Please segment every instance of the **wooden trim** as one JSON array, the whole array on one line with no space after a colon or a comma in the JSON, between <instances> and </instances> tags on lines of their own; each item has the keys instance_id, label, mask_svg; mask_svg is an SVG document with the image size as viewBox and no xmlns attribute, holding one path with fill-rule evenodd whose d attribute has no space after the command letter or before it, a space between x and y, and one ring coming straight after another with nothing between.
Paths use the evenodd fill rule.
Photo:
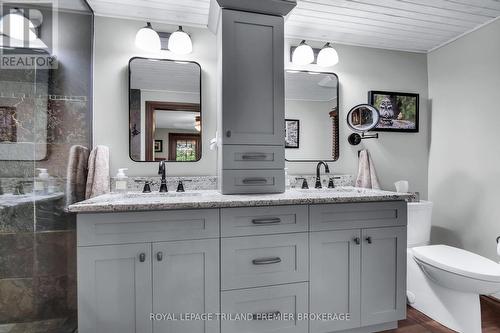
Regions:
<instances>
[{"instance_id":1,"label":"wooden trim","mask_svg":"<svg viewBox=\"0 0 500 333\"><path fill-rule=\"evenodd\" d=\"M172 102L152 101L145 101L146 116L145 114L146 130L145 137L146 143L145 147L146 151L145 157L147 161L154 161L154 146L155 124L155 120L154 115L156 110L177 111L199 112L201 116L201 108L200 104L192 103L176 103ZM197 148L199 145L197 142Z\"/></svg>"},{"instance_id":2,"label":"wooden trim","mask_svg":"<svg viewBox=\"0 0 500 333\"><path fill-rule=\"evenodd\" d=\"M196 156L196 160L199 160L201 157L201 145L200 147L201 139L201 135L199 134L181 133L169 133L169 141L168 146L169 144L168 159L170 161L176 161L176 144L177 140L195 140L196 144L196 150L195 152Z\"/></svg>"}]
</instances>

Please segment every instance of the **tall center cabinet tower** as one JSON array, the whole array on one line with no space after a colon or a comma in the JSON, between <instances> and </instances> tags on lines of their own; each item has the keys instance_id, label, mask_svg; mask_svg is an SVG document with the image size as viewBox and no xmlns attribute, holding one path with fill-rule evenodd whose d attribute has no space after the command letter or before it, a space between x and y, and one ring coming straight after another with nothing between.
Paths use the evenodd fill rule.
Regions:
<instances>
[{"instance_id":1,"label":"tall center cabinet tower","mask_svg":"<svg viewBox=\"0 0 500 333\"><path fill-rule=\"evenodd\" d=\"M285 191L284 108L284 18L296 5L296 0L212 0L209 28L217 34L218 52L218 170L220 192L224 194L265 193L279 193Z\"/></svg>"}]
</instances>

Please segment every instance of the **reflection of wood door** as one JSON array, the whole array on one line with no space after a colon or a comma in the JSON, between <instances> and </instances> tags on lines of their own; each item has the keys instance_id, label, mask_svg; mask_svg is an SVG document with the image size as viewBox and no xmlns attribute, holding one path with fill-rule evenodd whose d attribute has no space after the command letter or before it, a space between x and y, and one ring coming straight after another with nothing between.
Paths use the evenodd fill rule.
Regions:
<instances>
[{"instance_id":1,"label":"reflection of wood door","mask_svg":"<svg viewBox=\"0 0 500 333\"><path fill-rule=\"evenodd\" d=\"M192 103L177 103L173 102L151 101L145 101L146 115L146 134L145 132L146 139L146 146L145 144L146 153L145 155L146 161L154 161L154 151L155 129L156 124L155 119L155 110L170 111L184 111L197 112L201 112L200 104Z\"/></svg>"},{"instance_id":2,"label":"reflection of wood door","mask_svg":"<svg viewBox=\"0 0 500 333\"><path fill-rule=\"evenodd\" d=\"M186 161L196 161L200 159L201 152L201 148L200 144L201 140L201 134L169 133L169 140L168 161L175 161L179 160ZM188 150L188 152L183 153L182 150Z\"/></svg>"}]
</instances>

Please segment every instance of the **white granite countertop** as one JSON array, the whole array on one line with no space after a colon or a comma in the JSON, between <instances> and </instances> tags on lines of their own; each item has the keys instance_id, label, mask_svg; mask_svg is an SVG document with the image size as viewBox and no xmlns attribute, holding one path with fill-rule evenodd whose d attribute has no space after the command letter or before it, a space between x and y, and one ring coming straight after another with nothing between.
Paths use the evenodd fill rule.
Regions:
<instances>
[{"instance_id":1,"label":"white granite countertop","mask_svg":"<svg viewBox=\"0 0 500 333\"><path fill-rule=\"evenodd\" d=\"M70 212L85 213L117 212L186 209L264 206L277 205L316 204L337 203L364 202L407 200L412 194L348 187L341 187L333 189L292 189L280 194L257 194L235 195L223 195L213 190L197 191L181 193L172 192L164 193L150 193L146 194L135 192L105 194L97 197L74 204L68 207Z\"/></svg>"},{"instance_id":2,"label":"white granite countertop","mask_svg":"<svg viewBox=\"0 0 500 333\"><path fill-rule=\"evenodd\" d=\"M54 200L60 199L64 197L64 193L60 192L57 192L49 194L40 194L30 193L19 195L10 194L6 194L0 195L0 209L7 207L12 207L25 204L30 204L43 201Z\"/></svg>"}]
</instances>

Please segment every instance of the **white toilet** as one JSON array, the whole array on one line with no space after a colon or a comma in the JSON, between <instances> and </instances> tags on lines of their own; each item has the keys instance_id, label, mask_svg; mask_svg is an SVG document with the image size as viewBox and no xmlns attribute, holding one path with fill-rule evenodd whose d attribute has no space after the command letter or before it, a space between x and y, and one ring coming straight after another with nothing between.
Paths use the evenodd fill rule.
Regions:
<instances>
[{"instance_id":1,"label":"white toilet","mask_svg":"<svg viewBox=\"0 0 500 333\"><path fill-rule=\"evenodd\" d=\"M444 245L429 245L431 226L432 203L427 201L408 203L407 295L408 302L411 306L447 327L460 333L481 333L481 318L479 294L491 294L500 291L500 265L493 261L473 253L457 248Z\"/></svg>"}]
</instances>

